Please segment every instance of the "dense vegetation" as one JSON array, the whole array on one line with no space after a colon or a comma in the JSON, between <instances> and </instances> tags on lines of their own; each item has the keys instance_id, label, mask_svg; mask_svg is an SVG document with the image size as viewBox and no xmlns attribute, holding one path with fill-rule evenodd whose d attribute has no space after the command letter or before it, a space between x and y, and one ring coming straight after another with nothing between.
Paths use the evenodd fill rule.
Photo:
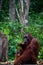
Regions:
<instances>
[{"instance_id":1,"label":"dense vegetation","mask_svg":"<svg viewBox=\"0 0 43 65\"><path fill-rule=\"evenodd\" d=\"M30 4L30 10L28 20L28 26L24 29L24 33L21 34L20 29L21 31L22 26L18 21L16 22L10 22L9 19L9 14L8 16L9 12L9 0L5 0L7 1L3 0L3 3L2 10L0 10L1 14L0 12L1 16L0 14L0 31L1 31L5 34L7 34L8 38L8 40L9 44L8 42L9 49L8 54L9 60L13 60L15 56L15 53L17 49L17 45L18 43L23 41L23 38L22 40L21 35L27 32L33 33L31 34L38 39L40 44L40 49L38 57L38 60L43 59L43 0L38 1L40 0L32 0ZM15 1L17 2L17 0ZM16 4L17 4L18 3L16 3ZM17 5L17 7L18 7L18 6Z\"/></svg>"}]
</instances>

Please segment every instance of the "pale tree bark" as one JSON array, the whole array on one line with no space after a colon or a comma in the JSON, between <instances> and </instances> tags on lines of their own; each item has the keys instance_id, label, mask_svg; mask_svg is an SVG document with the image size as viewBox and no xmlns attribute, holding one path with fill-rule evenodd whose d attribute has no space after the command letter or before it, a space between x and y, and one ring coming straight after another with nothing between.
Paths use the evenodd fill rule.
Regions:
<instances>
[{"instance_id":1,"label":"pale tree bark","mask_svg":"<svg viewBox=\"0 0 43 65\"><path fill-rule=\"evenodd\" d=\"M20 0L21 6L20 15L21 21L23 25L23 27L22 30L21 28L21 32L22 32L25 30L23 28L25 28L26 28L26 27L28 23L28 16L29 10L30 0Z\"/></svg>"},{"instance_id":2,"label":"pale tree bark","mask_svg":"<svg viewBox=\"0 0 43 65\"><path fill-rule=\"evenodd\" d=\"M15 21L15 0L10 0L9 11L9 17L11 21Z\"/></svg>"},{"instance_id":3,"label":"pale tree bark","mask_svg":"<svg viewBox=\"0 0 43 65\"><path fill-rule=\"evenodd\" d=\"M19 1L21 8L20 7L20 12L19 14L16 8L16 11L18 15L18 17L22 24L25 25L28 23L28 16L29 10L30 0L19 0Z\"/></svg>"},{"instance_id":4,"label":"pale tree bark","mask_svg":"<svg viewBox=\"0 0 43 65\"><path fill-rule=\"evenodd\" d=\"M30 0L24 0L24 2L25 6L24 4L25 9L23 10L25 10L24 19L24 25L26 26L28 23L28 16L29 12Z\"/></svg>"},{"instance_id":5,"label":"pale tree bark","mask_svg":"<svg viewBox=\"0 0 43 65\"><path fill-rule=\"evenodd\" d=\"M21 6L19 11L21 12L19 13L16 7L16 11L19 19L23 26L21 30L21 34L24 30L25 27L26 29L28 22L28 16L29 10L30 0L19 0L20 7Z\"/></svg>"},{"instance_id":6,"label":"pale tree bark","mask_svg":"<svg viewBox=\"0 0 43 65\"><path fill-rule=\"evenodd\" d=\"M24 28L24 4L23 0L20 0L21 7L20 10L20 19L22 24L21 33L21 34L25 31L23 30ZM22 34L21 36L23 37Z\"/></svg>"},{"instance_id":7,"label":"pale tree bark","mask_svg":"<svg viewBox=\"0 0 43 65\"><path fill-rule=\"evenodd\" d=\"M23 0L20 0L21 7L20 10L20 18L22 23L23 23L24 17L24 11Z\"/></svg>"},{"instance_id":8,"label":"pale tree bark","mask_svg":"<svg viewBox=\"0 0 43 65\"><path fill-rule=\"evenodd\" d=\"M19 13L16 7L16 10L17 14L20 22L23 23L24 15L24 11L23 0L18 0L20 8L19 11L20 11Z\"/></svg>"}]
</instances>

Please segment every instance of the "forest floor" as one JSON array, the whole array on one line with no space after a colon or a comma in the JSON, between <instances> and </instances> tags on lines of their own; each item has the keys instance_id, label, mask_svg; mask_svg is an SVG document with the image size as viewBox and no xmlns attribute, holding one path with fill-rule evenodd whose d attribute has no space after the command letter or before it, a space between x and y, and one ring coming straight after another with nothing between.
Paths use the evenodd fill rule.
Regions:
<instances>
[{"instance_id":1,"label":"forest floor","mask_svg":"<svg viewBox=\"0 0 43 65\"><path fill-rule=\"evenodd\" d=\"M0 65L14 65L14 60L12 61L0 62Z\"/></svg>"},{"instance_id":2,"label":"forest floor","mask_svg":"<svg viewBox=\"0 0 43 65\"><path fill-rule=\"evenodd\" d=\"M1 62L0 61L0 65L14 65L14 59L13 61ZM37 61L37 65L39 65L43 64L43 61Z\"/></svg>"}]
</instances>

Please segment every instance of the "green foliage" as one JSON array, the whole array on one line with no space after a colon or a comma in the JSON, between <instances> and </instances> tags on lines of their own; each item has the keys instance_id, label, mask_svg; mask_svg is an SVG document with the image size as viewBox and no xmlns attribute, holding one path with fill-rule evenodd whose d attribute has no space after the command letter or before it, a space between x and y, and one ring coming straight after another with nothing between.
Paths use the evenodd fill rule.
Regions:
<instances>
[{"instance_id":1,"label":"green foliage","mask_svg":"<svg viewBox=\"0 0 43 65\"><path fill-rule=\"evenodd\" d=\"M18 21L14 22L10 22L9 19L9 0L4 1L6 0L2 0L3 2L2 3L2 7L0 11L0 31L1 31L5 34L6 34L8 38L8 43L9 41L8 46L8 51L9 49L8 54L9 60L13 60L15 57L15 51L16 53L18 43L23 41L22 38L22 34L27 33L25 32L29 32L35 37L39 40L40 48L39 55L38 56L38 60L43 59L43 0L38 1L40 0L31 0L30 5L30 9L28 21L29 21L28 24L29 25L25 28L24 29L24 33L21 34L21 30L22 26ZM18 0L15 1L16 5L16 6L19 12L20 5L19 7ZM18 17L17 16L17 18L18 18Z\"/></svg>"},{"instance_id":2,"label":"green foliage","mask_svg":"<svg viewBox=\"0 0 43 65\"><path fill-rule=\"evenodd\" d=\"M10 22L3 22L5 23L0 22L0 31L1 31L5 34L6 34L8 38L8 43L9 41L8 45L9 49L8 47L9 52L8 50L8 56L10 60L12 59L13 60L15 55L16 49L17 51L17 46L19 42L22 42L22 38L20 36L22 35L20 34L21 24L20 23Z\"/></svg>"},{"instance_id":3,"label":"green foliage","mask_svg":"<svg viewBox=\"0 0 43 65\"><path fill-rule=\"evenodd\" d=\"M0 31L1 31L5 34L6 34L8 38L8 43L9 41L8 45L9 47L8 51L9 49L8 54L9 60L13 60L15 56L15 53L18 47L17 48L18 43L23 41L21 35L22 37L21 32L22 25L18 22L0 22ZM33 14L35 13L31 14L30 13L29 19L29 23L27 27L25 28L24 29L24 33L29 32L35 37L39 40L40 48L39 55L38 56L38 60L43 59L43 17L42 19L43 15L43 12L39 13L41 14Z\"/></svg>"},{"instance_id":4,"label":"green foliage","mask_svg":"<svg viewBox=\"0 0 43 65\"><path fill-rule=\"evenodd\" d=\"M43 60L43 47L41 47L39 54L38 59Z\"/></svg>"},{"instance_id":5,"label":"green foliage","mask_svg":"<svg viewBox=\"0 0 43 65\"><path fill-rule=\"evenodd\" d=\"M43 0L38 1L40 0L31 0L30 7L30 11L35 11L33 12L38 13L42 11L43 11Z\"/></svg>"}]
</instances>

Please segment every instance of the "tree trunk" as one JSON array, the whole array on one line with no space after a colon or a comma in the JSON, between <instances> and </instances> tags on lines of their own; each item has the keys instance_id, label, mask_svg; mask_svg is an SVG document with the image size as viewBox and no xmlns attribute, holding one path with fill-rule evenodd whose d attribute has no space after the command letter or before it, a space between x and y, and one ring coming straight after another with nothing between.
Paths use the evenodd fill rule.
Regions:
<instances>
[{"instance_id":1,"label":"tree trunk","mask_svg":"<svg viewBox=\"0 0 43 65\"><path fill-rule=\"evenodd\" d=\"M10 0L9 11L9 16L11 21L15 21L15 0Z\"/></svg>"},{"instance_id":2,"label":"tree trunk","mask_svg":"<svg viewBox=\"0 0 43 65\"><path fill-rule=\"evenodd\" d=\"M24 27L25 29L28 23L28 16L29 10L30 0L19 0L19 2L20 6L21 6L19 11L20 11L19 13L16 7L16 10L19 20L22 24L21 34L24 30Z\"/></svg>"},{"instance_id":3,"label":"tree trunk","mask_svg":"<svg viewBox=\"0 0 43 65\"><path fill-rule=\"evenodd\" d=\"M25 30L23 28L25 28L26 28L26 27L28 23L28 16L29 10L30 0L20 0L21 7L20 12L20 18L23 25L23 27L22 30L21 28L21 32L22 32Z\"/></svg>"},{"instance_id":4,"label":"tree trunk","mask_svg":"<svg viewBox=\"0 0 43 65\"><path fill-rule=\"evenodd\" d=\"M30 0L24 0L24 9L25 7L24 11L25 9L24 20L24 25L26 26L28 23L28 18L29 10Z\"/></svg>"},{"instance_id":5,"label":"tree trunk","mask_svg":"<svg viewBox=\"0 0 43 65\"><path fill-rule=\"evenodd\" d=\"M7 56L8 50L8 43L7 36L1 32L0 33L0 62L6 62L8 59L8 54Z\"/></svg>"},{"instance_id":6,"label":"tree trunk","mask_svg":"<svg viewBox=\"0 0 43 65\"><path fill-rule=\"evenodd\" d=\"M21 7L20 10L20 19L24 27L25 26L26 26L28 22L28 16L29 10L30 0L20 0Z\"/></svg>"}]
</instances>

